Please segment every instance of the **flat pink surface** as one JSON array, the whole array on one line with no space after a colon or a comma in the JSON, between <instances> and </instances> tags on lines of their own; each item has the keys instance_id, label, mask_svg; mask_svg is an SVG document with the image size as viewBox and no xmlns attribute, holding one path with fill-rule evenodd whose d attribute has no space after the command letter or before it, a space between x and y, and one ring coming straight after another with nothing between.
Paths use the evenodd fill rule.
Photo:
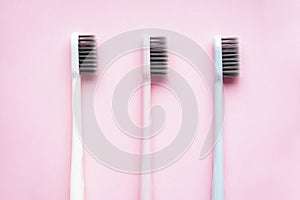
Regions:
<instances>
[{"instance_id":1,"label":"flat pink surface","mask_svg":"<svg viewBox=\"0 0 300 200\"><path fill-rule=\"evenodd\" d=\"M300 0L280 0L242 1L238 0L184 1L102 1L72 1L50 0L46 1L30 0L26 1L2 0L0 4L0 63L1 69L0 78L1 104L0 121L0 199L11 200L67 200L69 196L69 182L71 127L71 103L70 34L75 31L96 33L101 42L117 34L133 29L151 27L167 28L186 35L201 45L212 57L212 37L217 34L239 36L241 41L241 60L242 75L238 82L226 85L225 158L226 200L283 200L300 200L300 128L299 124L300 108L300 11ZM203 141L201 134L182 158L170 167L154 174L154 200L173 200L210 200L212 164L211 155L202 161L198 160L200 147ZM138 199L138 176L117 172L103 166L86 153L85 161L86 175L86 200L107 199L115 200L124 199ZM110 139L129 151L135 151L139 146L122 136L112 135ZM204 113L209 111L204 102L199 104ZM208 120L204 121L200 130L208 127ZM155 144L164 146L163 142L157 140ZM170 115L175 116L178 110L174 109ZM198 92L199 86L194 84L193 88ZM153 101L161 101L157 94ZM173 137L166 135L162 141ZM188 76L189 72L181 72Z\"/></svg>"}]
</instances>

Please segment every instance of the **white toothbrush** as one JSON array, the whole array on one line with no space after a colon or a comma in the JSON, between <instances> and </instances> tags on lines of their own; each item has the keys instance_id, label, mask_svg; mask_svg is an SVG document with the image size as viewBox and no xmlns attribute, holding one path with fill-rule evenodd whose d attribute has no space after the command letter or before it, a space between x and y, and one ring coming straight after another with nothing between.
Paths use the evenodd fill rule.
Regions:
<instances>
[{"instance_id":1,"label":"white toothbrush","mask_svg":"<svg viewBox=\"0 0 300 200\"><path fill-rule=\"evenodd\" d=\"M70 200L84 200L84 182L83 159L83 147L81 139L82 133L81 106L81 74L95 74L97 71L97 61L96 44L96 40L94 35L90 35L75 33L71 34L71 47L72 81L72 142L71 163L70 186Z\"/></svg>"},{"instance_id":2,"label":"white toothbrush","mask_svg":"<svg viewBox=\"0 0 300 200\"><path fill-rule=\"evenodd\" d=\"M152 37L149 35L145 35L143 39L143 94L142 98L143 110L143 116L142 122L144 127L151 125L151 113L150 115L151 107L151 76L165 76L167 73L167 60L166 37ZM142 156L141 165L140 193L140 200L152 200L152 176L151 172L152 166L151 150L152 152L151 133L151 128L144 128L142 135L143 136L142 143L142 154L148 154L147 157ZM146 171L148 173L142 173Z\"/></svg>"},{"instance_id":3,"label":"white toothbrush","mask_svg":"<svg viewBox=\"0 0 300 200\"><path fill-rule=\"evenodd\" d=\"M237 38L223 38L220 36L215 36L214 41L214 53L215 75L214 98L214 136L217 142L214 147L214 160L213 171L212 194L212 200L224 200L224 152L223 129L223 77L232 78L236 78L239 74L239 59L238 42Z\"/></svg>"}]
</instances>

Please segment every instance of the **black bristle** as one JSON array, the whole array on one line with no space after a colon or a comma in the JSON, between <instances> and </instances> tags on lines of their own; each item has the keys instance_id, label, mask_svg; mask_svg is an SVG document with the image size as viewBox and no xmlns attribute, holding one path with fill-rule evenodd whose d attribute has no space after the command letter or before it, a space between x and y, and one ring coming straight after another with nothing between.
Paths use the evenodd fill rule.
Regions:
<instances>
[{"instance_id":1,"label":"black bristle","mask_svg":"<svg viewBox=\"0 0 300 200\"><path fill-rule=\"evenodd\" d=\"M97 48L96 37L93 35L79 35L78 39L79 65L79 70L81 74L93 74L97 72Z\"/></svg>"},{"instance_id":2,"label":"black bristle","mask_svg":"<svg viewBox=\"0 0 300 200\"><path fill-rule=\"evenodd\" d=\"M239 47L238 38L233 37L229 37L227 38L222 38L221 43L222 41L222 54L223 72L223 76L226 77L233 78L239 76Z\"/></svg>"},{"instance_id":3,"label":"black bristle","mask_svg":"<svg viewBox=\"0 0 300 200\"><path fill-rule=\"evenodd\" d=\"M150 63L151 75L157 76L164 75L168 73L167 62L168 64L167 46L167 42L165 37L150 37Z\"/></svg>"}]
</instances>

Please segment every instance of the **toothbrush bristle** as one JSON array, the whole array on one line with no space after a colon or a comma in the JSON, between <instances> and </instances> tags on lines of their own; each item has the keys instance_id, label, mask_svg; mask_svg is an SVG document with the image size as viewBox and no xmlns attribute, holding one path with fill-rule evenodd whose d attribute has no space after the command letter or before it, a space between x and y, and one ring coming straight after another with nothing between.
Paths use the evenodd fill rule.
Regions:
<instances>
[{"instance_id":1,"label":"toothbrush bristle","mask_svg":"<svg viewBox=\"0 0 300 200\"><path fill-rule=\"evenodd\" d=\"M168 61L167 48L167 42L165 37L150 37L150 63L151 75L158 76L165 75L168 73L168 69L167 65Z\"/></svg>"},{"instance_id":2,"label":"toothbrush bristle","mask_svg":"<svg viewBox=\"0 0 300 200\"><path fill-rule=\"evenodd\" d=\"M94 35L79 35L78 38L79 66L79 70L81 74L95 74L97 71L97 49L96 36Z\"/></svg>"},{"instance_id":3,"label":"toothbrush bristle","mask_svg":"<svg viewBox=\"0 0 300 200\"><path fill-rule=\"evenodd\" d=\"M226 77L233 78L239 76L239 47L238 38L234 37L226 37L221 39L222 45L222 50L223 76Z\"/></svg>"}]
</instances>

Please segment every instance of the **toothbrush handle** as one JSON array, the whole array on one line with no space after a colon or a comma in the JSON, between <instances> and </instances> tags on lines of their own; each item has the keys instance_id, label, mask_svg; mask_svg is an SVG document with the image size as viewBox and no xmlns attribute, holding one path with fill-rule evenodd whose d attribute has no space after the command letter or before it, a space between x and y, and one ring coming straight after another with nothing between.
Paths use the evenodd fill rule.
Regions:
<instances>
[{"instance_id":1,"label":"toothbrush handle","mask_svg":"<svg viewBox=\"0 0 300 200\"><path fill-rule=\"evenodd\" d=\"M215 82L215 87L215 131L216 143L214 147L214 160L213 175L212 196L212 200L224 200L224 143L222 129L222 88L222 83Z\"/></svg>"},{"instance_id":2,"label":"toothbrush handle","mask_svg":"<svg viewBox=\"0 0 300 200\"><path fill-rule=\"evenodd\" d=\"M140 189L140 200L152 200L152 174L151 176L152 160L151 155L152 147L151 138L145 138L151 136L151 128L144 128L146 127L151 125L151 81L150 58L150 35L145 35L143 39L143 92L142 101L143 111L142 122L144 127L142 134L142 149L141 166ZM146 157L145 154L149 154ZM148 173L143 173L146 172Z\"/></svg>"},{"instance_id":3,"label":"toothbrush handle","mask_svg":"<svg viewBox=\"0 0 300 200\"><path fill-rule=\"evenodd\" d=\"M141 172L142 170L141 179L140 200L152 200L152 178L151 171L148 173L143 173L143 172L151 170L152 164L151 156L150 155L146 157L146 156L142 155L141 164ZM145 125L149 125L150 123L151 95L151 83L145 83L143 90L143 124ZM142 154L149 154L152 150L152 146L151 139L149 138L143 138L142 141ZM145 137L150 136L151 132L151 129L144 129L143 132L143 137Z\"/></svg>"},{"instance_id":4,"label":"toothbrush handle","mask_svg":"<svg viewBox=\"0 0 300 200\"><path fill-rule=\"evenodd\" d=\"M83 148L82 143L80 137L82 132L81 115L81 94L80 87L76 87L75 85L77 84L81 85L80 83L81 81L79 73L78 75L73 75L72 80L72 89L73 93L72 98L72 107L73 111L72 118L72 142L71 163L70 186L70 200L84 200L84 184L83 163ZM76 110L76 117L77 119L75 121L75 108ZM76 101L74 101L74 98L76 98ZM73 104L76 102L76 105Z\"/></svg>"},{"instance_id":5,"label":"toothbrush handle","mask_svg":"<svg viewBox=\"0 0 300 200\"><path fill-rule=\"evenodd\" d=\"M213 170L212 193L212 200L224 200L224 150L223 131L222 133L223 127L222 121L223 119L223 81L222 60L222 56L221 37L216 35L214 42L214 52L215 74L214 97L214 136L216 143L214 147L214 161Z\"/></svg>"}]
</instances>

